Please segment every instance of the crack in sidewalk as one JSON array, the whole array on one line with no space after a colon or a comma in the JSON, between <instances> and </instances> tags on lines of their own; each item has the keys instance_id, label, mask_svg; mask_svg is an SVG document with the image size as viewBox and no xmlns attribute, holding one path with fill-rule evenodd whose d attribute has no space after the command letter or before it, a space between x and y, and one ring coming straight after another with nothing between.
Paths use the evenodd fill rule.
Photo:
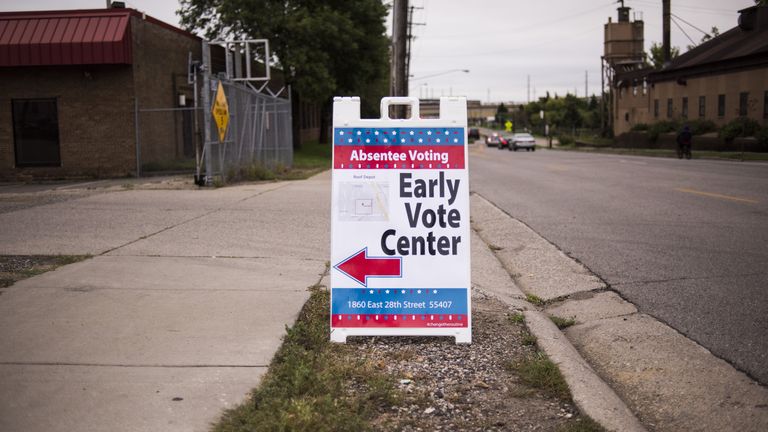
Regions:
<instances>
[{"instance_id":1,"label":"crack in sidewalk","mask_svg":"<svg viewBox=\"0 0 768 432\"><path fill-rule=\"evenodd\" d=\"M216 213L253 198L257 197L261 195L281 189L291 184L290 182L283 182L285 183L274 188L258 192L224 206L214 209L205 213L180 222L176 224L146 235L140 237L136 239L110 249L98 254L98 256L106 255L112 252L149 238L167 231Z\"/></svg>"}]
</instances>

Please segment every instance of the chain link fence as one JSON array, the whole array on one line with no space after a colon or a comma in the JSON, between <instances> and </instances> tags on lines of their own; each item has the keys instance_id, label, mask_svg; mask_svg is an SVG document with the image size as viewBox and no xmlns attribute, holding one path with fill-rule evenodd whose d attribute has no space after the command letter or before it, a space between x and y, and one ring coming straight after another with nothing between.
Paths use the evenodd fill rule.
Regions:
<instances>
[{"instance_id":1,"label":"chain link fence","mask_svg":"<svg viewBox=\"0 0 768 432\"><path fill-rule=\"evenodd\" d=\"M207 130L204 151L205 179L208 183L218 180L224 182L237 177L245 170L255 167L272 168L291 167L293 158L292 120L290 100L261 93L247 85L218 78L211 78L209 84L209 96L202 106L210 106L210 101L215 99L218 83L221 82L226 96L229 112L229 122L224 140L220 142L217 126L208 110L204 115Z\"/></svg>"},{"instance_id":2,"label":"chain link fence","mask_svg":"<svg viewBox=\"0 0 768 432\"><path fill-rule=\"evenodd\" d=\"M195 151L199 141L196 131L196 116L200 116L201 110L191 107L169 108L142 108L137 101L135 112L136 137L137 141L136 148L137 172L139 176L150 175L157 172L168 173L188 173L193 171L195 167Z\"/></svg>"},{"instance_id":3,"label":"chain link fence","mask_svg":"<svg viewBox=\"0 0 768 432\"><path fill-rule=\"evenodd\" d=\"M283 94L290 95L290 89L284 88L275 94L269 87L270 78L267 67L265 76L251 76L249 63L256 70L258 65L247 47L245 53L246 65L241 58L244 51L231 43L225 43L221 46L213 46L215 60L211 61L211 44L203 41L202 61L194 61L190 52L187 83L180 81L176 88L177 106L170 106L162 95L148 95L144 100L136 99L134 113L135 124L136 174L142 176L157 172L195 172L194 181L199 185L223 184L230 180L249 176L242 174L265 169L279 170L293 165L293 137L291 100L279 96ZM222 85L228 108L228 124L222 140L211 110L220 84ZM216 60L223 56L227 58L226 71ZM249 71L245 78L233 65ZM267 60L270 56L267 51L260 55Z\"/></svg>"}]
</instances>

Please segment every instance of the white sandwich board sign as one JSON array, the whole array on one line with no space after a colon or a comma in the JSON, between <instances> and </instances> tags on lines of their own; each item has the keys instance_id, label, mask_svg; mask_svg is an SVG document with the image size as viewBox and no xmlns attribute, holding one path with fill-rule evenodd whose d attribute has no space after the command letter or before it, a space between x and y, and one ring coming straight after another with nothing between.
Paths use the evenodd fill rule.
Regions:
<instances>
[{"instance_id":1,"label":"white sandwich board sign","mask_svg":"<svg viewBox=\"0 0 768 432\"><path fill-rule=\"evenodd\" d=\"M333 118L332 224L331 237L331 341L344 342L348 336L403 335L452 336L459 343L471 343L470 236L466 99L462 97L443 97L440 101L440 118L420 120L418 98L384 98L381 103L382 119L361 119L359 97L338 97L334 99ZM389 119L389 105L411 105L411 117L406 119Z\"/></svg>"}]
</instances>

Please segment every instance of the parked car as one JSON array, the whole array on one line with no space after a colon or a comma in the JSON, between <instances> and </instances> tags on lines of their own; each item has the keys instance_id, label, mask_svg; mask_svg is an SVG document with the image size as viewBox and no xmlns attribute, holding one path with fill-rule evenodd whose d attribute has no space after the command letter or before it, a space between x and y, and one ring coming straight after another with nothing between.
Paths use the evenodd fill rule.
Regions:
<instances>
[{"instance_id":1,"label":"parked car","mask_svg":"<svg viewBox=\"0 0 768 432\"><path fill-rule=\"evenodd\" d=\"M498 146L499 144L499 134L494 132L486 136L486 140L485 141L487 146Z\"/></svg>"},{"instance_id":2,"label":"parked car","mask_svg":"<svg viewBox=\"0 0 768 432\"><path fill-rule=\"evenodd\" d=\"M525 149L528 151L535 151L536 147L535 140L533 136L528 133L514 133L509 139L508 149L511 150L516 151L519 149Z\"/></svg>"},{"instance_id":3,"label":"parked car","mask_svg":"<svg viewBox=\"0 0 768 432\"><path fill-rule=\"evenodd\" d=\"M468 132L468 139L472 140L476 140L480 139L480 133L478 128L470 128Z\"/></svg>"}]
</instances>

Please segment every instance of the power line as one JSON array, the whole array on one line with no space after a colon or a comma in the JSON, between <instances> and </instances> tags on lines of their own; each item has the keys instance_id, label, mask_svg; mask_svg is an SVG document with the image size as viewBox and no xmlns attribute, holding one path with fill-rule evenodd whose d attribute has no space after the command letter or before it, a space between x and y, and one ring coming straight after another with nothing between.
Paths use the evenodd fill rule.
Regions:
<instances>
[{"instance_id":1,"label":"power line","mask_svg":"<svg viewBox=\"0 0 768 432\"><path fill-rule=\"evenodd\" d=\"M678 28L690 41L694 46L697 45L693 40L684 30L677 21L673 16L671 20Z\"/></svg>"},{"instance_id":2,"label":"power line","mask_svg":"<svg viewBox=\"0 0 768 432\"><path fill-rule=\"evenodd\" d=\"M604 10L606 6L614 4L616 2L612 1L600 5L600 6L577 13L570 13L558 18L536 23L523 27L517 27L512 30L512 35L517 35L528 30L540 28L545 25L549 25L553 24L585 15L595 12L599 10ZM508 35L511 33L501 32L495 32L491 33L487 31L480 33L458 34L447 34L430 36L429 39L446 39L459 38L464 39L478 37L485 37L492 36L496 38L501 35Z\"/></svg>"},{"instance_id":3,"label":"power line","mask_svg":"<svg viewBox=\"0 0 768 432\"><path fill-rule=\"evenodd\" d=\"M673 13L671 13L671 16L681 21L691 27L697 30L702 33L706 36L712 36L708 34L708 33L702 30Z\"/></svg>"}]
</instances>

